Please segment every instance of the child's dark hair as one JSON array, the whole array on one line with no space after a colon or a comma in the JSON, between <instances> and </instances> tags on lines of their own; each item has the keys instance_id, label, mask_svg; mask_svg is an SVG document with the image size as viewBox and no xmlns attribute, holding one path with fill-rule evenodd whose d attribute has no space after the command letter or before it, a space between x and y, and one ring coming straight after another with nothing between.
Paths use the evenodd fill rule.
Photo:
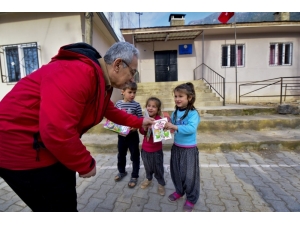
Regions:
<instances>
[{"instance_id":1,"label":"child's dark hair","mask_svg":"<svg viewBox=\"0 0 300 225\"><path fill-rule=\"evenodd\" d=\"M195 106L194 108L195 99L196 101L196 96L194 88L194 85L190 82L186 82L188 83L181 84L174 88L173 93L177 92L181 92L186 94L188 99L189 98L191 97L191 100L189 101L188 102L187 108L184 115L180 118L181 120L185 118L188 114L190 110L196 110ZM175 111L173 116L173 120L175 121L177 116L177 112L179 108L177 107L179 106L175 105Z\"/></svg>"},{"instance_id":2,"label":"child's dark hair","mask_svg":"<svg viewBox=\"0 0 300 225\"><path fill-rule=\"evenodd\" d=\"M124 85L123 90L124 92L127 88L128 89L135 91L137 90L137 84L134 82L128 82Z\"/></svg>"},{"instance_id":3,"label":"child's dark hair","mask_svg":"<svg viewBox=\"0 0 300 225\"><path fill-rule=\"evenodd\" d=\"M153 101L156 102L156 105L158 109L157 113L160 117L162 114L161 109L162 105L161 100L156 97L151 97L147 99L145 107L147 108L147 106L149 102L149 101ZM146 108L145 110L147 110Z\"/></svg>"}]
</instances>

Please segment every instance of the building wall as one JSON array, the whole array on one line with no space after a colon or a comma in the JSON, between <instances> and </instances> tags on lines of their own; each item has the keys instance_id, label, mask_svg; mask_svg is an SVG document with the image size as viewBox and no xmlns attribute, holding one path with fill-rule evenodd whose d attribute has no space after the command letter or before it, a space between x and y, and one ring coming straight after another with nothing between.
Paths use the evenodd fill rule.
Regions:
<instances>
[{"instance_id":1,"label":"building wall","mask_svg":"<svg viewBox=\"0 0 300 225\"><path fill-rule=\"evenodd\" d=\"M193 40L186 41L177 41L155 42L146 42L136 43L136 47L140 50L140 56L138 68L140 73L140 82L155 82L155 67L154 52L156 51L177 50L177 63L178 81L193 80L193 70L196 66L196 50L194 46ZM178 46L184 44L192 44L193 46L192 54L179 55L179 51Z\"/></svg>"},{"instance_id":2,"label":"building wall","mask_svg":"<svg viewBox=\"0 0 300 225\"><path fill-rule=\"evenodd\" d=\"M84 13L7 13L5 14L0 14L0 33L6 35L1 35L0 41L0 45L8 45L32 42L37 42L39 47L39 58L40 60L39 65L41 66L48 63L54 55L56 55L60 47L67 44L85 41L85 20ZM93 42L92 44L99 52L103 56L111 45L116 42L96 13L94 13L93 20ZM11 90L16 83L2 83L0 78L0 100ZM116 89L111 97L113 101L120 99L120 90ZM1 63L4 64L3 54L0 54ZM3 65L1 66L2 74L6 74Z\"/></svg>"},{"instance_id":3,"label":"building wall","mask_svg":"<svg viewBox=\"0 0 300 225\"><path fill-rule=\"evenodd\" d=\"M239 85L244 83L265 80L280 77L287 77L300 76L299 71L299 41L300 39L299 34L295 33L274 34L237 34L237 39L236 44L245 44L245 67L237 67L237 74L235 68L221 68L221 46L225 44L233 44L235 43L233 35L219 36L210 36L204 35L204 63L210 67L226 79L226 102L236 102L236 82L237 84L237 90L239 90ZM292 64L291 66L269 66L270 42L289 42L293 43ZM195 41L197 65L202 64L202 36L199 36ZM268 87L256 93L255 95L276 95L280 94L280 89L278 85ZM254 86L250 87L241 87L241 94L246 93L257 88L259 86ZM262 98L242 98L242 102L261 101ZM263 101L274 101L274 99L277 103L279 98L275 97L263 98Z\"/></svg>"},{"instance_id":4,"label":"building wall","mask_svg":"<svg viewBox=\"0 0 300 225\"><path fill-rule=\"evenodd\" d=\"M40 66L49 62L54 55L56 55L60 47L64 45L76 42L82 42L82 31L80 15L79 13L8 13L6 14L0 15L0 31L1 35L0 42L0 46L32 42L37 42L39 47ZM0 101L4 96L5 94L11 90L15 83L3 83L0 80ZM2 65L1 67L2 73L6 74ZM1 54L1 61L3 65L3 54Z\"/></svg>"}]
</instances>

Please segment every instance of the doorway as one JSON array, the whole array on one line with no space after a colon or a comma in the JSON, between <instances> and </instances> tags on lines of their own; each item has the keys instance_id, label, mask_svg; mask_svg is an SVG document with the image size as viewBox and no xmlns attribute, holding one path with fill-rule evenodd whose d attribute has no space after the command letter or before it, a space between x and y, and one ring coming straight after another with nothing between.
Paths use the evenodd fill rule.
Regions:
<instances>
[{"instance_id":1,"label":"doorway","mask_svg":"<svg viewBox=\"0 0 300 225\"><path fill-rule=\"evenodd\" d=\"M170 51L156 51L154 52L155 64L155 82L178 81L177 68L177 50L172 50Z\"/></svg>"}]
</instances>

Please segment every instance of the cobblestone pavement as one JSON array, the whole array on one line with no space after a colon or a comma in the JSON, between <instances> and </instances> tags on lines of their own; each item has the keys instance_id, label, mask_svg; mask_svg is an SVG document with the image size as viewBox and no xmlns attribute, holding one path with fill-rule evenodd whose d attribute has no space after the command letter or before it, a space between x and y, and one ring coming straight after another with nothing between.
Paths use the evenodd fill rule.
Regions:
<instances>
[{"instance_id":1,"label":"cobblestone pavement","mask_svg":"<svg viewBox=\"0 0 300 225\"><path fill-rule=\"evenodd\" d=\"M237 212L241 211L254 212L287 212L291 211L296 212L300 212L300 153L288 151L266 151L256 152L246 151L210 152L200 151L200 166L201 190L200 197L194 208L194 212ZM113 179L117 172L116 166L117 162L116 154L101 154L95 155L97 163L97 176L90 178L77 178L78 208L79 212L121 212L125 211L136 212L180 212L185 201L184 197L173 203L168 201L167 197L174 191L174 189L169 170L170 152L165 150L164 155L166 186L166 196L161 196L157 194L157 182L154 177L152 184L146 189L140 189L139 186L145 177L145 173L143 165L141 163L140 176L138 182L138 186L132 189L127 186L130 177L131 169L129 154L127 160L128 165L127 168L128 174L121 182L115 182ZM0 211L6 212L13 211L31 211L0 177Z\"/></svg>"}]
</instances>

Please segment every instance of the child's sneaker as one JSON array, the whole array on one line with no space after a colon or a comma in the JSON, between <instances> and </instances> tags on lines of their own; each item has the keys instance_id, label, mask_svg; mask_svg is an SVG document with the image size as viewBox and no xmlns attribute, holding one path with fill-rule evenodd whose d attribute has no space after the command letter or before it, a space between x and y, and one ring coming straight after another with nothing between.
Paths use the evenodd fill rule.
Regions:
<instances>
[{"instance_id":1,"label":"child's sneaker","mask_svg":"<svg viewBox=\"0 0 300 225\"><path fill-rule=\"evenodd\" d=\"M177 200L183 196L180 195L176 192L172 193L174 194L169 195L168 200L172 202L173 202Z\"/></svg>"},{"instance_id":2,"label":"child's sneaker","mask_svg":"<svg viewBox=\"0 0 300 225\"><path fill-rule=\"evenodd\" d=\"M187 200L186 201L183 207L183 211L186 212L192 212L194 207L194 204L190 202Z\"/></svg>"},{"instance_id":3,"label":"child's sneaker","mask_svg":"<svg viewBox=\"0 0 300 225\"><path fill-rule=\"evenodd\" d=\"M164 186L163 186L159 184L158 185L158 193L163 196L165 195L165 190Z\"/></svg>"},{"instance_id":4,"label":"child's sneaker","mask_svg":"<svg viewBox=\"0 0 300 225\"><path fill-rule=\"evenodd\" d=\"M144 189L150 185L151 184L151 180L145 179L147 180L145 180L142 182L140 187L143 189Z\"/></svg>"}]
</instances>

